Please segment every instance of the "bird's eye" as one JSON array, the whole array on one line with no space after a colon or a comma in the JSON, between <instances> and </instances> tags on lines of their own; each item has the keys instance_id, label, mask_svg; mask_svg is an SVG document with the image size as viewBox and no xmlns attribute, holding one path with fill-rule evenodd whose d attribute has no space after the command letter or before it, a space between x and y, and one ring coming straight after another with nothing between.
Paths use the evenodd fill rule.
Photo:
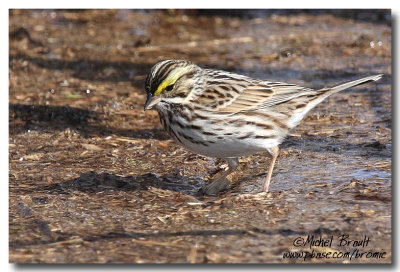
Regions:
<instances>
[{"instance_id":1,"label":"bird's eye","mask_svg":"<svg viewBox=\"0 0 400 272\"><path fill-rule=\"evenodd\" d=\"M174 85L172 84L170 85L169 85L164 89L168 92L169 92L173 90Z\"/></svg>"}]
</instances>

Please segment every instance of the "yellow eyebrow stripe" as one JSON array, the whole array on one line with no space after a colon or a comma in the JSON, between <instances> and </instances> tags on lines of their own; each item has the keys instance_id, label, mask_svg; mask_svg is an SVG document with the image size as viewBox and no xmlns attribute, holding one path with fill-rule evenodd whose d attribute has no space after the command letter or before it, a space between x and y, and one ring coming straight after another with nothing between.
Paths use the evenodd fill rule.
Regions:
<instances>
[{"instance_id":1,"label":"yellow eyebrow stripe","mask_svg":"<svg viewBox=\"0 0 400 272\"><path fill-rule=\"evenodd\" d=\"M154 94L156 96L162 93L165 88L170 85L175 83L181 76L191 69L190 67L178 67L171 71L167 78L160 84Z\"/></svg>"},{"instance_id":2,"label":"yellow eyebrow stripe","mask_svg":"<svg viewBox=\"0 0 400 272\"><path fill-rule=\"evenodd\" d=\"M171 79L170 81L170 77L169 77L163 81L159 86L154 94L155 96L160 94L167 86L174 83Z\"/></svg>"}]
</instances>

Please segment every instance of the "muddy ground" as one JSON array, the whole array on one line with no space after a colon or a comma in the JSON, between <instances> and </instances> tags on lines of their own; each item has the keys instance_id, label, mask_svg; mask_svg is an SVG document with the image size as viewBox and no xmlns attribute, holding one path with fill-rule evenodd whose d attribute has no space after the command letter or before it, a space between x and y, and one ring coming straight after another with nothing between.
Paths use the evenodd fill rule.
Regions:
<instances>
[{"instance_id":1,"label":"muddy ground","mask_svg":"<svg viewBox=\"0 0 400 272\"><path fill-rule=\"evenodd\" d=\"M391 205L392 201L391 180L391 11L222 11L190 10L186 11L76 10L10 10L9 29L9 259L12 263L358 263L391 263ZM282 145L268 194L260 193L269 160L263 153L241 159L240 171L230 176L232 181L230 189L213 197L198 196L197 191L213 175L226 166L223 162L191 153L173 142L162 129L156 112L144 112L144 80L151 66L158 61L167 58L189 59L203 67L222 69L258 78L288 82L314 88L328 86L379 73L385 75L379 82L362 85L335 95L319 104ZM303 245L312 235L329 241ZM359 244L352 242L340 244L340 235L348 235L347 240L362 240ZM287 252L299 255L288 258Z\"/></svg>"}]
</instances>

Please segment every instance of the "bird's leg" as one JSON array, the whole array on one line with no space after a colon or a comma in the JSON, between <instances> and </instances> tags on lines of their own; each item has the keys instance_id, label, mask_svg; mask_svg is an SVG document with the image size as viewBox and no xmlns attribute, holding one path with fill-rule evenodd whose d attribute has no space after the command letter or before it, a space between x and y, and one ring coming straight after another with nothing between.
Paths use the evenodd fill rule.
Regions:
<instances>
[{"instance_id":1,"label":"bird's leg","mask_svg":"<svg viewBox=\"0 0 400 272\"><path fill-rule=\"evenodd\" d=\"M228 165L228 169L226 170L221 174L219 176L212 180L212 182L206 185L201 188L200 192L206 195L215 195L222 190L226 189L229 185L229 180L226 179L227 176L236 170L239 164L238 158L227 158Z\"/></svg>"},{"instance_id":2,"label":"bird's leg","mask_svg":"<svg viewBox=\"0 0 400 272\"><path fill-rule=\"evenodd\" d=\"M271 159L269 167L266 178L265 177L263 188L263 192L268 192L268 190L271 178L275 163L279 153L279 147L277 146L269 149L268 150L269 154L270 152L271 158Z\"/></svg>"}]
</instances>

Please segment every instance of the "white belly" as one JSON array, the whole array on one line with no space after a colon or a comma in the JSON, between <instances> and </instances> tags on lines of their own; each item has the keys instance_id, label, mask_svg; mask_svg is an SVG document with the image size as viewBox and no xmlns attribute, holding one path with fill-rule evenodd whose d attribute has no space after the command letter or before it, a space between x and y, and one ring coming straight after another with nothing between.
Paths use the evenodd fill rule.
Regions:
<instances>
[{"instance_id":1,"label":"white belly","mask_svg":"<svg viewBox=\"0 0 400 272\"><path fill-rule=\"evenodd\" d=\"M206 135L196 130L188 129L183 129L177 126L172 126L171 128L175 133L170 133L177 143L182 145L191 151L195 153L211 157L224 158L246 156L251 155L262 151L266 151L271 148L280 144L281 140L275 138L265 139L267 138L259 139L252 137L240 138L244 136L243 131L233 132L233 135Z\"/></svg>"},{"instance_id":2,"label":"white belly","mask_svg":"<svg viewBox=\"0 0 400 272\"><path fill-rule=\"evenodd\" d=\"M269 148L276 146L280 144L275 141L270 141L266 142L265 140L261 141L257 140L250 141L252 140L244 141L246 140L234 141L228 139L226 140L220 140L216 143L212 143L208 146L187 144L184 146L193 152L203 155L211 157L226 158L234 158L244 156L248 156L254 154L258 152L265 151Z\"/></svg>"},{"instance_id":3,"label":"white belly","mask_svg":"<svg viewBox=\"0 0 400 272\"><path fill-rule=\"evenodd\" d=\"M268 130L261 132L251 125L245 123L237 127L229 122L229 116L224 117L218 116L222 122L217 125L212 122L216 117L203 119L195 118L190 122L176 114L170 115L160 109L159 111L161 121L164 127L175 140L178 143L195 153L211 157L227 158L234 157L247 156L261 151L265 151L280 144L283 138L276 135L274 130Z\"/></svg>"}]
</instances>

